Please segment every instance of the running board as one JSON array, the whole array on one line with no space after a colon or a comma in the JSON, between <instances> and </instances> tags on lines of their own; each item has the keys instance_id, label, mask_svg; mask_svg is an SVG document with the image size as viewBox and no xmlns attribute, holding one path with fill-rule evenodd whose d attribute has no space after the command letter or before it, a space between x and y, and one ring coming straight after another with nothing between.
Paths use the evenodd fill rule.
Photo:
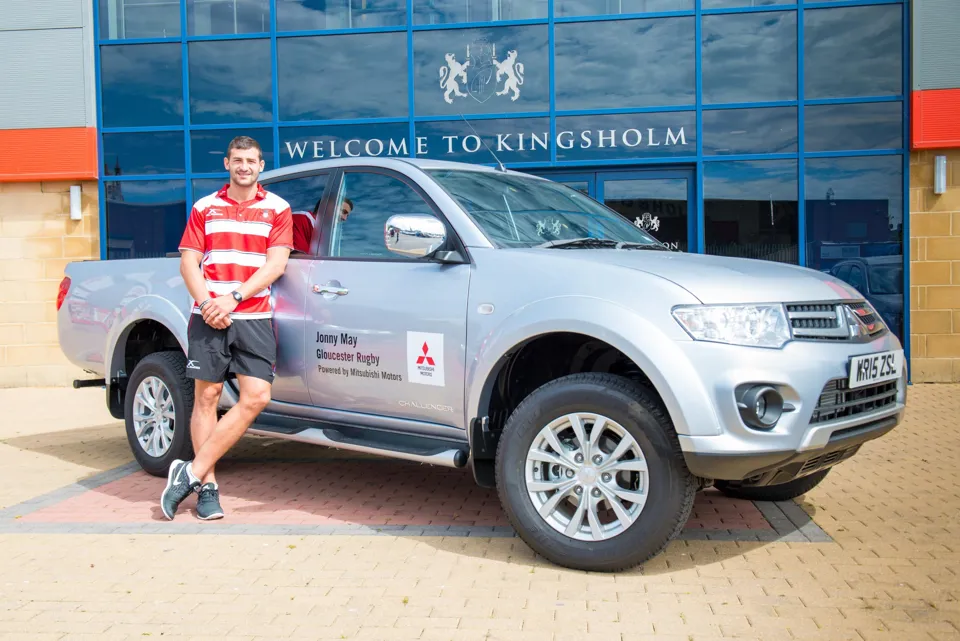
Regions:
<instances>
[{"instance_id":1,"label":"running board","mask_svg":"<svg viewBox=\"0 0 960 641\"><path fill-rule=\"evenodd\" d=\"M410 435L391 434L383 433L378 436L377 430L326 428L328 427L306 427L295 431L285 427L256 423L246 431L251 434L329 447L447 467L462 468L466 465L468 458L467 443L460 447L450 442L442 442L435 439Z\"/></svg>"}]
</instances>

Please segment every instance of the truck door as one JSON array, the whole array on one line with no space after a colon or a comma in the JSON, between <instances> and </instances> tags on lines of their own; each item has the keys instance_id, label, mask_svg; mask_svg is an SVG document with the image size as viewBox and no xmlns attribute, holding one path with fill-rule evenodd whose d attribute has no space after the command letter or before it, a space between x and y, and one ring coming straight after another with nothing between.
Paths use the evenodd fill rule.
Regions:
<instances>
[{"instance_id":1,"label":"truck door","mask_svg":"<svg viewBox=\"0 0 960 641\"><path fill-rule=\"evenodd\" d=\"M306 327L306 377L314 406L335 411L334 418L374 427L382 419L384 427L396 427L398 418L418 423L405 424L413 430L441 434L451 428L464 428L464 397L466 313L470 266L443 264L403 257L387 250L384 240L384 223L394 214L439 214L412 179L381 168L346 168L337 183L336 197L332 193L318 255L310 271Z\"/></svg>"}]
</instances>

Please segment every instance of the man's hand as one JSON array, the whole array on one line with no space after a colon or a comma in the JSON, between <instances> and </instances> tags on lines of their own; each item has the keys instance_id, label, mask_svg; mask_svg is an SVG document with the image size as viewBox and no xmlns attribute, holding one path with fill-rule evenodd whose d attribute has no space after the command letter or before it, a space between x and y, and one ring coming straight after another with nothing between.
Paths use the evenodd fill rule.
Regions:
<instances>
[{"instance_id":1,"label":"man's hand","mask_svg":"<svg viewBox=\"0 0 960 641\"><path fill-rule=\"evenodd\" d=\"M232 324L229 314L235 310L238 305L237 301L230 295L224 295L213 299L203 306L202 313L204 319L207 324L216 329L224 329Z\"/></svg>"}]
</instances>

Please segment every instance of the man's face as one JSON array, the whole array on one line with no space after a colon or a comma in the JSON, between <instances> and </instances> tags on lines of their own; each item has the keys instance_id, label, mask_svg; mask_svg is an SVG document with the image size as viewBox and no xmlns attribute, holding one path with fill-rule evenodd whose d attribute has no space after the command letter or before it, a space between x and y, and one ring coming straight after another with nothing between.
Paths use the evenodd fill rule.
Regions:
<instances>
[{"instance_id":1,"label":"man's face","mask_svg":"<svg viewBox=\"0 0 960 641\"><path fill-rule=\"evenodd\" d=\"M346 221L349 215L353 208L348 204L342 202L340 212L340 221Z\"/></svg>"},{"instance_id":2,"label":"man's face","mask_svg":"<svg viewBox=\"0 0 960 641\"><path fill-rule=\"evenodd\" d=\"M259 152L255 149L232 149L229 156L224 161L225 168L229 171L231 182L239 186L246 187L256 184L260 174L264 168L264 161L259 158Z\"/></svg>"}]
</instances>

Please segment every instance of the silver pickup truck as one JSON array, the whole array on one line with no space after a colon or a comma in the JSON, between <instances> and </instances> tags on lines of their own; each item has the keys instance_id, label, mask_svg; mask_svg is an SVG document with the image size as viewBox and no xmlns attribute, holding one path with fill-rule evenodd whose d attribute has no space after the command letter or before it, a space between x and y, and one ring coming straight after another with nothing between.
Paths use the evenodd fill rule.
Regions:
<instances>
[{"instance_id":1,"label":"silver pickup truck","mask_svg":"<svg viewBox=\"0 0 960 641\"><path fill-rule=\"evenodd\" d=\"M808 491L867 442L892 430L902 420L908 390L902 345L858 292L828 274L777 263L682 253L672 250L613 211L569 187L523 173L458 163L390 158L347 158L303 164L262 174L262 184L289 202L311 227L272 293L279 353L272 400L249 433L464 469L483 487L495 487L509 521L528 546L558 565L610 572L636 565L659 553L687 522L696 492L712 485L728 495L758 500L787 500ZM181 280L177 257L78 262L68 265L57 303L60 345L68 359L96 377L79 385L105 385L108 410L124 423L137 462L149 473L164 476L172 459L192 456L188 427L194 389L185 376L187 321L192 302ZM237 387L228 381L221 400L223 411L237 401Z\"/></svg>"}]
</instances>

